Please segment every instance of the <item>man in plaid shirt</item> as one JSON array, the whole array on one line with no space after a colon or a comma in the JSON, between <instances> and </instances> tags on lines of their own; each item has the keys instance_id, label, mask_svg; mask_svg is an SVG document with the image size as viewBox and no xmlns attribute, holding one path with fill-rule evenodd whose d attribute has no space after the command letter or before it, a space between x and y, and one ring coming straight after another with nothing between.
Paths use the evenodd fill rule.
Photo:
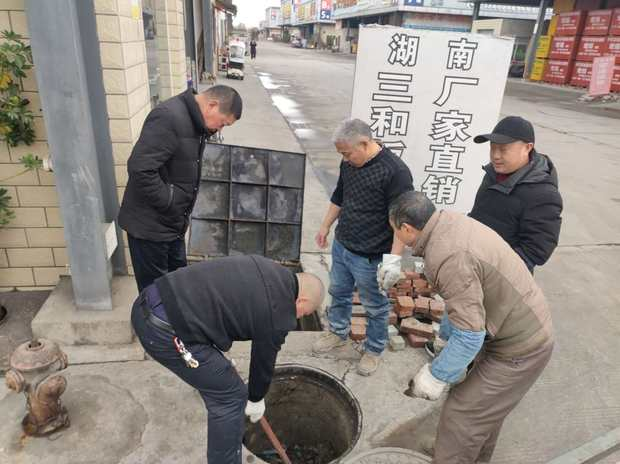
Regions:
<instances>
[{"instance_id":1,"label":"man in plaid shirt","mask_svg":"<svg viewBox=\"0 0 620 464\"><path fill-rule=\"evenodd\" d=\"M333 138L337 151L343 156L338 182L329 207L316 238L319 247L327 248L327 237L334 222L338 219L332 251L332 264L329 292L333 300L328 312L329 332L320 338L313 346L314 353L323 354L346 344L351 326L353 288L357 287L361 301L366 310L368 321L364 351L358 366L358 373L367 376L375 372L387 341L387 321L390 307L386 296L378 284L377 272L384 288L388 288L398 280L400 273L400 259L404 246L394 235L389 223L388 212L390 202L404 192L413 190L412 176L406 164L388 149L373 140L370 126L357 118L343 121L336 130Z\"/></svg>"}]
</instances>

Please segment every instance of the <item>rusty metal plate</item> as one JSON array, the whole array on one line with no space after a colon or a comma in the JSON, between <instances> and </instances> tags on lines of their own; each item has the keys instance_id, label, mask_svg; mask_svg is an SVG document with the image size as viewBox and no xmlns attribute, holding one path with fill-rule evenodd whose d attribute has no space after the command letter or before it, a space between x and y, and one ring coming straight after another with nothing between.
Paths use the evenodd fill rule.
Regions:
<instances>
[{"instance_id":1,"label":"rusty metal plate","mask_svg":"<svg viewBox=\"0 0 620 464\"><path fill-rule=\"evenodd\" d=\"M268 204L268 220L275 222L300 223L302 215L301 207L303 200L303 192L298 189L273 187L269 189Z\"/></svg>"},{"instance_id":2,"label":"rusty metal plate","mask_svg":"<svg viewBox=\"0 0 620 464\"><path fill-rule=\"evenodd\" d=\"M231 170L232 174L231 179L236 182L260 184L267 184L267 152L259 149L236 147L232 147L231 158Z\"/></svg>"},{"instance_id":3,"label":"rusty metal plate","mask_svg":"<svg viewBox=\"0 0 620 464\"><path fill-rule=\"evenodd\" d=\"M203 160L201 176L204 179L230 180L230 146L213 144L207 144L207 145L203 153Z\"/></svg>"},{"instance_id":4,"label":"rusty metal plate","mask_svg":"<svg viewBox=\"0 0 620 464\"><path fill-rule=\"evenodd\" d=\"M227 219L229 214L229 194L230 184L222 182L211 182L207 181L201 183L193 213L193 217L201 219Z\"/></svg>"},{"instance_id":5,"label":"rusty metal plate","mask_svg":"<svg viewBox=\"0 0 620 464\"><path fill-rule=\"evenodd\" d=\"M228 221L214 221L198 220L196 219L192 221L192 229L190 237L189 250L190 255L212 256L214 257L228 255Z\"/></svg>"},{"instance_id":6,"label":"rusty metal plate","mask_svg":"<svg viewBox=\"0 0 620 464\"><path fill-rule=\"evenodd\" d=\"M270 185L274 185L299 188L304 187L305 161L305 157L298 154L291 153L271 152L269 156L269 181Z\"/></svg>"},{"instance_id":7,"label":"rusty metal plate","mask_svg":"<svg viewBox=\"0 0 620 464\"><path fill-rule=\"evenodd\" d=\"M230 231L231 235L230 252L231 255L242 254L253 254L264 255L265 245L265 223L260 223L232 222Z\"/></svg>"}]
</instances>

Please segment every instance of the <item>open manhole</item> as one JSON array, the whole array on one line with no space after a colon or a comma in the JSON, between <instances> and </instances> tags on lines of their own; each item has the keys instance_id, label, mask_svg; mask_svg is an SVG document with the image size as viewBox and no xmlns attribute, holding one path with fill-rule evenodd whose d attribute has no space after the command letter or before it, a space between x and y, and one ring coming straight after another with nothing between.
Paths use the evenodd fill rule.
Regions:
<instances>
[{"instance_id":1,"label":"open manhole","mask_svg":"<svg viewBox=\"0 0 620 464\"><path fill-rule=\"evenodd\" d=\"M351 451L359 439L362 423L362 413L358 402L348 388L337 378L326 372L315 368L293 364L284 364L276 368L270 389L266 399L266 417L276 435L286 449L289 458L293 464L325 464L337 462ZM278 464L282 463L277 453L263 431L259 424L249 424L244 439L244 443L247 449L259 458L269 463Z\"/></svg>"}]
</instances>

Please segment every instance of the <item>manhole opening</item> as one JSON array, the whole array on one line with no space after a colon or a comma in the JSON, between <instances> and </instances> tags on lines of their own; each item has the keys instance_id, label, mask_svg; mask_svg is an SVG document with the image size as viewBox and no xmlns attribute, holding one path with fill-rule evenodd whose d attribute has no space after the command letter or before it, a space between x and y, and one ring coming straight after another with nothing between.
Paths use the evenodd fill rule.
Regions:
<instances>
[{"instance_id":1,"label":"manhole opening","mask_svg":"<svg viewBox=\"0 0 620 464\"><path fill-rule=\"evenodd\" d=\"M335 377L321 370L297 365L285 365L277 368L266 400L266 417L276 435L286 449L289 458L293 464L324 464L335 462L349 453L358 441L361 431L362 418L359 404L347 387ZM249 424L244 439L244 443L248 450L264 461L275 464L282 463L273 446L269 441L259 424Z\"/></svg>"}]
</instances>

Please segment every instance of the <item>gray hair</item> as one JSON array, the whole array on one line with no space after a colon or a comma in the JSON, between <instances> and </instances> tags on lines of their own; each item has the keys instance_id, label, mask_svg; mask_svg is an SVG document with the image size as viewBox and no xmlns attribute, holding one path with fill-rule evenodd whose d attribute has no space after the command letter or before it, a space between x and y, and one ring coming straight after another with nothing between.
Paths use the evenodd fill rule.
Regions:
<instances>
[{"instance_id":1,"label":"gray hair","mask_svg":"<svg viewBox=\"0 0 620 464\"><path fill-rule=\"evenodd\" d=\"M357 144L365 138L369 140L373 140L372 131L369 125L360 119L346 119L339 124L332 137L332 142L337 143L342 142L352 144Z\"/></svg>"},{"instance_id":2,"label":"gray hair","mask_svg":"<svg viewBox=\"0 0 620 464\"><path fill-rule=\"evenodd\" d=\"M406 223L421 231L427 223L436 210L434 204L422 193L414 191L409 191L400 195L390 204L389 211L389 217L391 222L399 229L405 223Z\"/></svg>"}]
</instances>

